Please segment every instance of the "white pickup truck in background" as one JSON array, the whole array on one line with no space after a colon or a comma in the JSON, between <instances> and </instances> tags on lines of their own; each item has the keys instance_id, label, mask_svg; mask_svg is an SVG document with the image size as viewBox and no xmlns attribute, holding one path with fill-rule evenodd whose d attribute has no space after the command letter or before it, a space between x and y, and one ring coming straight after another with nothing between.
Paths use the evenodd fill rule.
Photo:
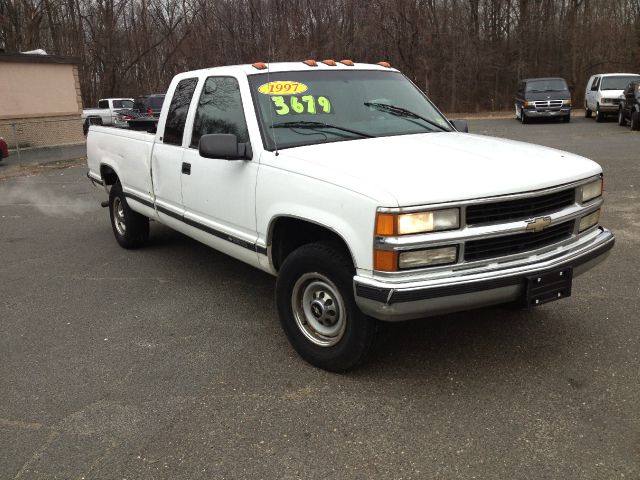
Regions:
<instances>
[{"instance_id":1,"label":"white pickup truck in background","mask_svg":"<svg viewBox=\"0 0 640 480\"><path fill-rule=\"evenodd\" d=\"M118 126L119 122L118 110L131 110L134 105L134 100L131 98L108 98L98 100L98 109L84 109L81 115L84 125L102 125L109 126L111 125ZM126 126L126 121L122 121L122 126Z\"/></svg>"},{"instance_id":2,"label":"white pickup truck in background","mask_svg":"<svg viewBox=\"0 0 640 480\"><path fill-rule=\"evenodd\" d=\"M467 124L447 120L418 88L388 64L355 64L349 61L308 61L209 68L177 75L169 87L155 134L98 127L91 128L87 139L89 178L108 192L111 223L117 241L125 248L141 247L149 238L149 218L160 222L255 267L277 276L276 302L283 329L296 351L311 364L333 371L350 369L362 361L372 345L378 321L406 320L500 303L518 302L527 307L570 296L574 278L604 259L615 242L612 234L598 224L602 202L602 168L596 163L580 156L540 146L464 133Z\"/></svg>"}]
</instances>

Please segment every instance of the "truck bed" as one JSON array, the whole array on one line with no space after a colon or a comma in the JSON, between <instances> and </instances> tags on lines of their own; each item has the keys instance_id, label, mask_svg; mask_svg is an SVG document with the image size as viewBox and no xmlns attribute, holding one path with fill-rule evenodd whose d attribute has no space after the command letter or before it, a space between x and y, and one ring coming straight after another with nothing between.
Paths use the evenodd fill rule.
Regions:
<instances>
[{"instance_id":1,"label":"truck bed","mask_svg":"<svg viewBox=\"0 0 640 480\"><path fill-rule=\"evenodd\" d=\"M152 190L150 174L150 167L151 155L154 143L155 134L139 131L97 126L91 126L90 133L87 138L87 150L88 166L92 177L102 179L101 164L108 164L116 173L123 183L123 189L147 198L152 198Z\"/></svg>"}]
</instances>

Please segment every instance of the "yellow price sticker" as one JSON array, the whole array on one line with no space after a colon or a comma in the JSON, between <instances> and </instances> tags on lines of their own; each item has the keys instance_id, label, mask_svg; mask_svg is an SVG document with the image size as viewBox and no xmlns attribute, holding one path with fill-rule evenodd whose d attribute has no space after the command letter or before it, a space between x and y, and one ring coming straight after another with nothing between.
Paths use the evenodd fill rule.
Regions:
<instances>
[{"instance_id":1,"label":"yellow price sticker","mask_svg":"<svg viewBox=\"0 0 640 480\"><path fill-rule=\"evenodd\" d=\"M304 92L308 90L308 86L300 82L288 81L274 81L262 85L257 89L261 94L272 95L288 95L299 94Z\"/></svg>"}]
</instances>

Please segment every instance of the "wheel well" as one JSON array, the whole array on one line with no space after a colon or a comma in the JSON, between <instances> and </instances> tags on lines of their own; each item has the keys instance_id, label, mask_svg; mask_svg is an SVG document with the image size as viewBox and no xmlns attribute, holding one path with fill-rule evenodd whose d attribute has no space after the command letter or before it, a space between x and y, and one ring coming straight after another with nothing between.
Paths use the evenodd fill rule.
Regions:
<instances>
[{"instance_id":1,"label":"wheel well","mask_svg":"<svg viewBox=\"0 0 640 480\"><path fill-rule=\"evenodd\" d=\"M106 165L101 165L100 170L101 177L105 185L114 185L118 181L118 177L116 173L110 166Z\"/></svg>"},{"instance_id":2,"label":"wheel well","mask_svg":"<svg viewBox=\"0 0 640 480\"><path fill-rule=\"evenodd\" d=\"M309 221L296 218L286 217L280 217L275 220L270 228L269 243L271 247L271 258L274 268L278 270L288 255L301 246L307 244L322 241L329 241L344 252L348 258L354 260L346 243L343 238L333 231L325 227Z\"/></svg>"}]
</instances>

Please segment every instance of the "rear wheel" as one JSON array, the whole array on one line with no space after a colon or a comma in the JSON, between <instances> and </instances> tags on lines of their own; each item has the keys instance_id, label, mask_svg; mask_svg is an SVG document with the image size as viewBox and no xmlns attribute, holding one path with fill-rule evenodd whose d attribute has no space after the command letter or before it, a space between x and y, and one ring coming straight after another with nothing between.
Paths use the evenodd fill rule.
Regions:
<instances>
[{"instance_id":1,"label":"rear wheel","mask_svg":"<svg viewBox=\"0 0 640 480\"><path fill-rule=\"evenodd\" d=\"M631 117L631 130L637 131L640 130L640 112L636 111L633 111Z\"/></svg>"},{"instance_id":2,"label":"rear wheel","mask_svg":"<svg viewBox=\"0 0 640 480\"><path fill-rule=\"evenodd\" d=\"M601 122L604 120L604 116L603 112L601 112L599 103L598 105L597 103L595 114L596 120L596 122Z\"/></svg>"},{"instance_id":3,"label":"rear wheel","mask_svg":"<svg viewBox=\"0 0 640 480\"><path fill-rule=\"evenodd\" d=\"M286 258L279 272L276 287L276 299L280 320L284 331L290 342L299 355L310 364L329 371L346 371L356 366L363 361L373 344L377 322L363 314L356 305L353 290L354 268L351 261L343 251L332 244L323 242L304 245L293 252Z\"/></svg>"},{"instance_id":4,"label":"rear wheel","mask_svg":"<svg viewBox=\"0 0 640 480\"><path fill-rule=\"evenodd\" d=\"M109 206L112 228L117 241L123 248L130 249L135 249L145 244L149 237L149 219L143 215L131 210L127 202L120 183L118 181L111 189L109 197Z\"/></svg>"}]
</instances>

